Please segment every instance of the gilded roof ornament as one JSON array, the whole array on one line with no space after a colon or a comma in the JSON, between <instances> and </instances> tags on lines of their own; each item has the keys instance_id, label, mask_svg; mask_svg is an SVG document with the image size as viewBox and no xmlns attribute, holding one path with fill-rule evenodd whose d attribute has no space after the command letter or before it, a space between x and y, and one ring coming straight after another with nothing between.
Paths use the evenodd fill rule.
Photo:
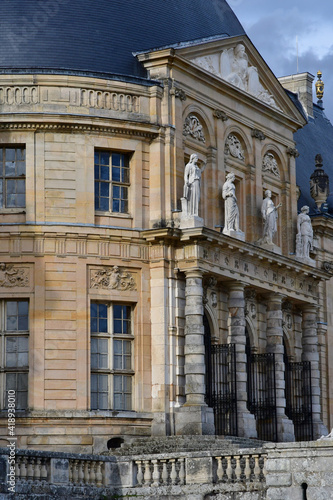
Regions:
<instances>
[{"instance_id":1,"label":"gilded roof ornament","mask_svg":"<svg viewBox=\"0 0 333 500\"><path fill-rule=\"evenodd\" d=\"M319 71L317 73L317 81L315 85L316 87L316 94L318 101L322 101L324 93L324 83L321 79L322 77L322 73L323 72Z\"/></svg>"}]
</instances>

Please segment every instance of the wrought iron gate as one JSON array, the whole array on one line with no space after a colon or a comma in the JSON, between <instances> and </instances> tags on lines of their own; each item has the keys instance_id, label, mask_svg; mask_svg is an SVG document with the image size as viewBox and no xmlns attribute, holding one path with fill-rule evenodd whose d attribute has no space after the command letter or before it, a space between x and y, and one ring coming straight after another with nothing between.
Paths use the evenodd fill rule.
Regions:
<instances>
[{"instance_id":1,"label":"wrought iron gate","mask_svg":"<svg viewBox=\"0 0 333 500\"><path fill-rule=\"evenodd\" d=\"M273 353L268 353L264 354L250 354L247 359L248 387L248 409L255 416L257 428L258 439L268 441L277 441L277 426L275 376L275 357Z\"/></svg>"},{"instance_id":2,"label":"wrought iron gate","mask_svg":"<svg viewBox=\"0 0 333 500\"><path fill-rule=\"evenodd\" d=\"M215 431L217 435L231 435L236 436L238 432L237 425L237 403L236 380L236 353L234 344L227 344L213 345L209 343L206 347L206 403L213 408L215 423Z\"/></svg>"},{"instance_id":3,"label":"wrought iron gate","mask_svg":"<svg viewBox=\"0 0 333 500\"><path fill-rule=\"evenodd\" d=\"M285 361L285 368L286 394L286 415L293 421L295 433L295 440L300 441L313 440L312 407L311 376L311 364L309 361L299 362L293 362Z\"/></svg>"}]
</instances>

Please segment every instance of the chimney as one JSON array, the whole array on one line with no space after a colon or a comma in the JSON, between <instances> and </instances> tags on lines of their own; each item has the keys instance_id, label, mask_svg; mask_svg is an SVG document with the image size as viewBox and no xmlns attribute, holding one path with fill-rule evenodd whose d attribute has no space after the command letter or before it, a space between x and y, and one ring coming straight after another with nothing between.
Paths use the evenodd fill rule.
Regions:
<instances>
[{"instance_id":1,"label":"chimney","mask_svg":"<svg viewBox=\"0 0 333 500\"><path fill-rule=\"evenodd\" d=\"M278 78L279 81L283 87L292 92L297 94L300 101L307 116L313 117L313 105L312 84L315 77L311 74L306 72Z\"/></svg>"}]
</instances>

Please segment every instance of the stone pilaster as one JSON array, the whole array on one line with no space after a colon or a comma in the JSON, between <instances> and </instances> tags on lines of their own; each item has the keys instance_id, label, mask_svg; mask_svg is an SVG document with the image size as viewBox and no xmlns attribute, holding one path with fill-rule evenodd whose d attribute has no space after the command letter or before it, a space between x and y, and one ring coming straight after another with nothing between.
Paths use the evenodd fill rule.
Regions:
<instances>
[{"instance_id":1,"label":"stone pilaster","mask_svg":"<svg viewBox=\"0 0 333 500\"><path fill-rule=\"evenodd\" d=\"M185 347L184 351L185 357L185 389L186 403L175 414L175 424L176 434L215 434L213 410L206 405L205 400L205 356L204 335L203 316L204 312L203 307L203 297L202 272L198 270L186 271L186 289L185 294L186 298L185 313Z\"/></svg>"},{"instance_id":2,"label":"stone pilaster","mask_svg":"<svg viewBox=\"0 0 333 500\"><path fill-rule=\"evenodd\" d=\"M313 429L314 435L314 439L317 439L323 435L327 435L328 433L327 429L322 422L321 417L320 386L320 379L319 358L318 343L317 320L317 308L314 306L308 305L303 307L302 322L302 331L303 329L302 344L303 349L302 356L302 361L311 361L311 380L312 402Z\"/></svg>"},{"instance_id":3,"label":"stone pilaster","mask_svg":"<svg viewBox=\"0 0 333 500\"><path fill-rule=\"evenodd\" d=\"M267 353L275 353L275 369L276 391L277 421L277 425L278 441L295 441L294 426L292 422L285 414L286 403L285 392L285 370L284 357L283 334L282 319L283 321L282 304L283 296L279 294L273 294L269 296L267 304Z\"/></svg>"},{"instance_id":4,"label":"stone pilaster","mask_svg":"<svg viewBox=\"0 0 333 500\"><path fill-rule=\"evenodd\" d=\"M245 312L244 284L236 282L230 286L229 291L228 310L229 308L229 329L228 342L236 344L236 373L237 395L237 407L238 427L239 435L243 437L257 437L256 424L254 416L247 410L247 361L246 357Z\"/></svg>"}]
</instances>

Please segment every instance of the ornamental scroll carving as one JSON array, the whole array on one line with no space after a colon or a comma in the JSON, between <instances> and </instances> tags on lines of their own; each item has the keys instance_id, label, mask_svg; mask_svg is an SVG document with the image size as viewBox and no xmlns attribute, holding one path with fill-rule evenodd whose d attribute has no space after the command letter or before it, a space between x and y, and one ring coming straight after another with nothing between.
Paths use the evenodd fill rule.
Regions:
<instances>
[{"instance_id":1,"label":"ornamental scroll carving","mask_svg":"<svg viewBox=\"0 0 333 500\"><path fill-rule=\"evenodd\" d=\"M280 174L277 162L273 154L271 153L266 153L263 159L262 170L265 172L269 172L276 176L276 177L280 178Z\"/></svg>"},{"instance_id":2,"label":"ornamental scroll carving","mask_svg":"<svg viewBox=\"0 0 333 500\"><path fill-rule=\"evenodd\" d=\"M244 152L240 142L238 138L234 135L233 134L229 134L226 141L225 146L225 153L230 155L241 160L244 160L245 158Z\"/></svg>"},{"instance_id":3,"label":"ornamental scroll carving","mask_svg":"<svg viewBox=\"0 0 333 500\"><path fill-rule=\"evenodd\" d=\"M195 139L204 143L206 142L206 140L203 132L203 128L199 120L196 116L192 115L189 115L185 120L183 128L183 135L186 136L190 135L191 136Z\"/></svg>"},{"instance_id":4,"label":"ornamental scroll carving","mask_svg":"<svg viewBox=\"0 0 333 500\"><path fill-rule=\"evenodd\" d=\"M137 289L135 281L132 274L126 271L121 271L117 265L112 268L104 268L99 270L95 270L91 271L90 286L92 288L97 289L118 290L122 291L133 290Z\"/></svg>"},{"instance_id":5,"label":"ornamental scroll carving","mask_svg":"<svg viewBox=\"0 0 333 500\"><path fill-rule=\"evenodd\" d=\"M28 269L15 267L12 265L1 263L0 266L0 287L25 287L29 286L29 282Z\"/></svg>"}]
</instances>

